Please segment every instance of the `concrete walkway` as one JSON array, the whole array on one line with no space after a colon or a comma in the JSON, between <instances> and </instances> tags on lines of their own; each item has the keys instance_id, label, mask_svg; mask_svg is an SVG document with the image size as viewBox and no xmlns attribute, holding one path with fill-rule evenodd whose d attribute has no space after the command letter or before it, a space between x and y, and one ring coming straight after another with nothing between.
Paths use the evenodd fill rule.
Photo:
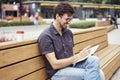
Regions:
<instances>
[{"instance_id":1,"label":"concrete walkway","mask_svg":"<svg viewBox=\"0 0 120 80\"><path fill-rule=\"evenodd\" d=\"M119 25L119 29L116 29L108 33L108 39L109 43L116 44L120 44L120 35L119 37L120 33L120 27Z\"/></svg>"},{"instance_id":2,"label":"concrete walkway","mask_svg":"<svg viewBox=\"0 0 120 80\"><path fill-rule=\"evenodd\" d=\"M115 73L111 79L112 80L120 80L120 67Z\"/></svg>"}]
</instances>

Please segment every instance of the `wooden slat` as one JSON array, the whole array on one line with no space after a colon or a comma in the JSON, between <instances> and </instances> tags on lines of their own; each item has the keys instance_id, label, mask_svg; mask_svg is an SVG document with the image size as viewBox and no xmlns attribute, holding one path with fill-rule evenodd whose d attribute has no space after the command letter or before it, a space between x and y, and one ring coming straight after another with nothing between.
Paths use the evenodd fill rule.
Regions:
<instances>
[{"instance_id":1,"label":"wooden slat","mask_svg":"<svg viewBox=\"0 0 120 80\"><path fill-rule=\"evenodd\" d=\"M98 53L94 54L100 58L100 64L101 62L100 66L101 64L101 69L103 70L106 77L106 80L109 80L112 75L115 71L120 65L120 63L118 64L116 63L120 62L120 57L119 59L120 55L120 47L117 45L109 45L108 47L102 50L97 52Z\"/></svg>"},{"instance_id":2,"label":"wooden slat","mask_svg":"<svg viewBox=\"0 0 120 80\"><path fill-rule=\"evenodd\" d=\"M108 20L106 21L100 21L96 22L95 26L98 27L105 27L107 29L107 33L108 32L112 30L115 29L114 25L109 22L111 21Z\"/></svg>"},{"instance_id":3,"label":"wooden slat","mask_svg":"<svg viewBox=\"0 0 120 80\"><path fill-rule=\"evenodd\" d=\"M104 32L105 34L105 30L103 30L99 31L91 32L83 34L74 35L74 43L77 43L87 40L97 37L104 35L105 35Z\"/></svg>"},{"instance_id":4,"label":"wooden slat","mask_svg":"<svg viewBox=\"0 0 120 80\"><path fill-rule=\"evenodd\" d=\"M88 40L93 38L98 37L105 35L107 35L105 28L104 30L94 31L83 33L79 33L81 34L74 35L74 42L75 44L80 42Z\"/></svg>"},{"instance_id":5,"label":"wooden slat","mask_svg":"<svg viewBox=\"0 0 120 80\"><path fill-rule=\"evenodd\" d=\"M106 21L100 21L96 22L95 26L97 27L110 25L110 21L108 20Z\"/></svg>"},{"instance_id":6,"label":"wooden slat","mask_svg":"<svg viewBox=\"0 0 120 80\"><path fill-rule=\"evenodd\" d=\"M99 55L99 56L101 60L101 64L102 62L101 67L103 65L104 67L104 63L105 65L107 61L108 61L117 54L120 50L120 47L119 49L116 45L114 48L108 50L108 52L104 50L103 54L104 53L103 55Z\"/></svg>"},{"instance_id":7,"label":"wooden slat","mask_svg":"<svg viewBox=\"0 0 120 80\"><path fill-rule=\"evenodd\" d=\"M1 50L0 53L0 67L10 64L20 61L26 59L36 56L40 55L39 49L38 48L38 44L36 43L34 44L32 44L24 46L17 47L4 50Z\"/></svg>"},{"instance_id":8,"label":"wooden slat","mask_svg":"<svg viewBox=\"0 0 120 80\"><path fill-rule=\"evenodd\" d=\"M25 40L21 42L13 41L0 43L0 50L8 48L13 47L24 45L28 44L37 43L37 39L32 39L34 40Z\"/></svg>"},{"instance_id":9,"label":"wooden slat","mask_svg":"<svg viewBox=\"0 0 120 80\"><path fill-rule=\"evenodd\" d=\"M109 56L109 52L110 53L118 47L120 47L118 45L110 44L108 46L101 50L95 53L96 56L99 56L100 60L107 56L108 54ZM104 54L103 55L103 53L104 53Z\"/></svg>"},{"instance_id":10,"label":"wooden slat","mask_svg":"<svg viewBox=\"0 0 120 80\"><path fill-rule=\"evenodd\" d=\"M110 79L114 74L116 71L116 70L120 68L120 60L115 64L114 65L106 75L106 80L110 80Z\"/></svg>"},{"instance_id":11,"label":"wooden slat","mask_svg":"<svg viewBox=\"0 0 120 80\"><path fill-rule=\"evenodd\" d=\"M111 31L116 28L115 27L114 25L108 25L110 26L105 26L107 29L107 31Z\"/></svg>"},{"instance_id":12,"label":"wooden slat","mask_svg":"<svg viewBox=\"0 0 120 80\"><path fill-rule=\"evenodd\" d=\"M29 75L23 77L19 79L16 80L46 80L47 78L47 76L45 68L43 69L42 69Z\"/></svg>"},{"instance_id":13,"label":"wooden slat","mask_svg":"<svg viewBox=\"0 0 120 80\"><path fill-rule=\"evenodd\" d=\"M99 45L99 46L96 52L101 50L108 46L108 42L106 41L104 41L98 44L95 44L98 45ZM94 54L95 54L95 53L94 52ZM94 46L95 46L95 45L94 45Z\"/></svg>"},{"instance_id":14,"label":"wooden slat","mask_svg":"<svg viewBox=\"0 0 120 80\"><path fill-rule=\"evenodd\" d=\"M76 53L85 47L89 45L94 46L92 45L96 45L102 42L106 41L106 43L107 43L106 39L107 41L107 36L103 36L98 38L97 38L86 41L83 42L78 44L75 44L73 49L74 53Z\"/></svg>"},{"instance_id":15,"label":"wooden slat","mask_svg":"<svg viewBox=\"0 0 120 80\"><path fill-rule=\"evenodd\" d=\"M110 52L112 53L108 55L110 56L106 56L103 60L102 58L101 63L105 63L104 66L102 66L103 71L106 73L108 73L109 72L111 67L115 65L119 60L120 54L120 48L117 50L112 51L114 52ZM119 50L119 51L118 52L118 50Z\"/></svg>"},{"instance_id":16,"label":"wooden slat","mask_svg":"<svg viewBox=\"0 0 120 80\"><path fill-rule=\"evenodd\" d=\"M97 31L102 30L106 30L107 31L105 27L91 27L93 28L81 29L79 31L79 29L71 31L73 32L73 35L84 33L83 34L85 33Z\"/></svg>"},{"instance_id":17,"label":"wooden slat","mask_svg":"<svg viewBox=\"0 0 120 80\"><path fill-rule=\"evenodd\" d=\"M10 66L0 69L0 80L14 80L20 77L30 73L44 67L44 63L42 57L39 57L29 60L16 64Z\"/></svg>"}]
</instances>

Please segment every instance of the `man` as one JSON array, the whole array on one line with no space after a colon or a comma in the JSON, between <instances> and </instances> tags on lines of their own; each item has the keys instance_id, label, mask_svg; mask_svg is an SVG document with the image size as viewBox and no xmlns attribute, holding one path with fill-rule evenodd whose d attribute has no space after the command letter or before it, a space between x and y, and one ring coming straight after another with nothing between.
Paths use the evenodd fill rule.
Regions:
<instances>
[{"instance_id":1,"label":"man","mask_svg":"<svg viewBox=\"0 0 120 80\"><path fill-rule=\"evenodd\" d=\"M101 79L101 74L99 66L99 59L95 56L91 56L89 57L85 60L79 62L73 65L73 63L74 63L79 60L88 55L90 50L90 46L88 46L82 50L82 51L75 55L73 55L73 47L74 45L73 40L73 36L72 32L68 29L67 28L68 25L71 21L73 17L74 11L74 9L67 3L59 3L56 7L54 11L54 20L52 24L51 24L49 28L48 28L43 32L41 34L38 39L39 45L40 50L44 58L46 66L46 69L48 74L51 79L52 80L103 80L105 79ZM104 78L103 75L102 78Z\"/></svg>"},{"instance_id":2,"label":"man","mask_svg":"<svg viewBox=\"0 0 120 80\"><path fill-rule=\"evenodd\" d=\"M115 25L115 28L118 29L117 18L117 17L109 15L108 15L106 19L106 20L110 20L110 23Z\"/></svg>"}]
</instances>

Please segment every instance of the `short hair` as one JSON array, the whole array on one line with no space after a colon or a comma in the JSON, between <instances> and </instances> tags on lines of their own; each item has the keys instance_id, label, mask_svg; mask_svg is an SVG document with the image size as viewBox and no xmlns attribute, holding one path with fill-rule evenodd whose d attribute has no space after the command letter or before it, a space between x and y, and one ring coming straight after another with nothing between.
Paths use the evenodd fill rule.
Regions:
<instances>
[{"instance_id":1,"label":"short hair","mask_svg":"<svg viewBox=\"0 0 120 80\"><path fill-rule=\"evenodd\" d=\"M64 16L62 15L66 13L69 14L74 14L74 12L75 12L73 7L68 3L64 3L66 2L62 3L62 2L58 4L54 9L54 16L53 14L55 20L56 18L56 14L60 15L58 16Z\"/></svg>"}]
</instances>

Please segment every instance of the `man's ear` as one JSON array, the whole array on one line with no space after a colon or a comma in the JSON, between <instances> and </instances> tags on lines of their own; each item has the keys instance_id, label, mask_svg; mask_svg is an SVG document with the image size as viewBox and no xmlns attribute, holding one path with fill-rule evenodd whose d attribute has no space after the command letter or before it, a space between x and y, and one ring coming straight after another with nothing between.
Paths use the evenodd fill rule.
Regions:
<instances>
[{"instance_id":1,"label":"man's ear","mask_svg":"<svg viewBox=\"0 0 120 80\"><path fill-rule=\"evenodd\" d=\"M59 19L60 18L59 14L56 14L56 19Z\"/></svg>"}]
</instances>

